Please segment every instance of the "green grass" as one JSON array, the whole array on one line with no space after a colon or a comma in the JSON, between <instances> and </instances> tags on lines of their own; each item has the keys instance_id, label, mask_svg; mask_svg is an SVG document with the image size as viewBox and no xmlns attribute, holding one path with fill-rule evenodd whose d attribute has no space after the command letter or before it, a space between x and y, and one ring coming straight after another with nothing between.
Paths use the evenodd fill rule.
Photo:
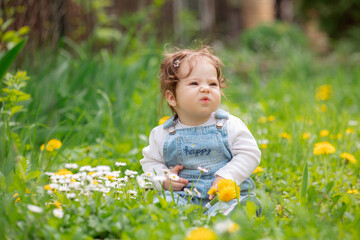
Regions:
<instances>
[{"instance_id":1,"label":"green grass","mask_svg":"<svg viewBox=\"0 0 360 240\"><path fill-rule=\"evenodd\" d=\"M113 190L104 195L96 191L90 196L80 196L78 201L69 199L60 191L50 196L43 187L50 182L45 171L56 172L64 167L66 163L76 163L81 166L109 165L113 171L119 169L114 165L116 161L126 162L128 166L120 168L120 178L128 168L142 173L140 163L142 148L147 145L147 136L163 115L169 114L168 110L159 113L160 98L157 79L162 46L153 42L140 43L131 34L125 36L113 54L103 49L96 53L89 53L70 42L53 56L42 52L21 66L31 77L25 91L33 97L25 106L27 110L14 116L15 125L11 127L11 144L7 157L8 164L2 169L0 176L1 195L0 230L5 239L67 238L86 239L96 238L143 239L182 239L193 227L204 226L216 231L216 224L228 219L222 215L210 219L191 206L184 208L163 202L153 205L151 200L155 192L140 189L135 179L131 179L123 188L125 192L130 189L139 191L135 200L127 194L120 194ZM289 46L271 53L257 53L243 48L215 49L226 65L225 76L232 82L225 92L222 107L244 120L260 145L262 150L261 172L252 175L257 185L258 198L263 202L263 213L261 217L255 217L252 207L240 208L229 218L241 227L236 233L217 233L219 239L356 239L359 235L360 215L359 194L347 193L349 189L360 189L359 173L360 143L359 137L360 69L356 61L356 54L346 57L337 51L326 57L316 56L305 48L294 48ZM314 143L328 141L336 148L336 152L325 156L317 156L313 154ZM63 144L61 148L52 152L40 151L40 146L53 138L61 140ZM329 84L332 89L331 98L321 101L315 99L318 86ZM54 206L45 204L53 201L60 202L64 212L63 218L56 218L53 214ZM354 164L339 157L342 152L352 153L358 161ZM27 204L43 207L44 213L35 213L28 210ZM320 136L320 130L329 130L329 136ZM303 139L303 133L310 133L310 139ZM290 134L290 138L282 138L282 133ZM269 121L269 116L273 116L273 121ZM14 203L19 196L21 201Z\"/></svg>"}]
</instances>

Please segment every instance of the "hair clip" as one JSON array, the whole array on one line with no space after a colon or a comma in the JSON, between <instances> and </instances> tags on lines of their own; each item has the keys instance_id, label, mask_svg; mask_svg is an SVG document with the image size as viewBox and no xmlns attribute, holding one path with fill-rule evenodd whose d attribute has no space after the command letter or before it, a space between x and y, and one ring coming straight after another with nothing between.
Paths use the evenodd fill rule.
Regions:
<instances>
[{"instance_id":1,"label":"hair clip","mask_svg":"<svg viewBox=\"0 0 360 240\"><path fill-rule=\"evenodd\" d=\"M178 68L180 64L180 60L175 60L173 63L173 67L176 68Z\"/></svg>"}]
</instances>

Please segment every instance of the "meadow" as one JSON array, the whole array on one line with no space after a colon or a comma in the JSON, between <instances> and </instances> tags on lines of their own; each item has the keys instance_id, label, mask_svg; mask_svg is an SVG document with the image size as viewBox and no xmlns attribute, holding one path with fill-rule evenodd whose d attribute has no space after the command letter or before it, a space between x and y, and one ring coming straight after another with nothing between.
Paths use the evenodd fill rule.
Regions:
<instances>
[{"instance_id":1,"label":"meadow","mask_svg":"<svg viewBox=\"0 0 360 240\"><path fill-rule=\"evenodd\" d=\"M139 161L142 157L141 151L148 143L148 137L152 128L158 125L161 118L170 114L166 106L160 107L161 101L157 75L164 45L153 38L141 42L132 31L123 36L114 51L102 48L97 51L88 51L87 43L77 44L66 38L56 53L44 50L31 57L23 57L19 73L12 67L2 86L1 115L0 232L3 239L357 239L360 234L360 194L359 162L360 152L360 94L360 53L337 49L326 55L319 55L310 50L303 35L295 30L280 25L283 37L270 39L261 38L261 31L250 32L230 47L219 43L214 44L215 51L225 64L225 76L232 82L224 91L221 108L227 110L244 121L256 139L262 154L260 166L252 175L257 187L257 195L263 205L263 214L257 218L253 204L240 207L230 216L207 217L198 206L177 207L175 202L151 204L156 191L151 189L150 174L142 171ZM257 42L253 39L264 39Z\"/></svg>"}]
</instances>

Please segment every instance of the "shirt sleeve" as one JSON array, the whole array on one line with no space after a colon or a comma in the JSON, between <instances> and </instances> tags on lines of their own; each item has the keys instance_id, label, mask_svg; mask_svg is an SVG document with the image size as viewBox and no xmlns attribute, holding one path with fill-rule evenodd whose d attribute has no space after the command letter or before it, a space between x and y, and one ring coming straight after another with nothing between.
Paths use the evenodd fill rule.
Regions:
<instances>
[{"instance_id":1,"label":"shirt sleeve","mask_svg":"<svg viewBox=\"0 0 360 240\"><path fill-rule=\"evenodd\" d=\"M235 180L237 184L241 184L245 179L249 177L260 163L261 153L257 145L256 141L246 126L240 119L234 116L230 115L229 119L226 123L228 134L228 139L229 145L233 158L223 167L214 174L227 179L231 179Z\"/></svg>"},{"instance_id":2,"label":"shirt sleeve","mask_svg":"<svg viewBox=\"0 0 360 240\"><path fill-rule=\"evenodd\" d=\"M152 174L159 175L164 175L163 171L162 170L167 168L164 162L162 150L164 142L163 142L166 137L162 131L163 131L162 126L158 126L151 131L149 139L149 145L142 150L143 157L144 158L140 160L140 163L144 172L151 172Z\"/></svg>"}]
</instances>

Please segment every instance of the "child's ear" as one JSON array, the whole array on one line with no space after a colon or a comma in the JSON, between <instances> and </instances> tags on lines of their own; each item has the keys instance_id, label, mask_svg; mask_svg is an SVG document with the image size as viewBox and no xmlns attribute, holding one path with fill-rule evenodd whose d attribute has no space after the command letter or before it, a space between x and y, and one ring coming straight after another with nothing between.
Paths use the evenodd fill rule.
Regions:
<instances>
[{"instance_id":1,"label":"child's ear","mask_svg":"<svg viewBox=\"0 0 360 240\"><path fill-rule=\"evenodd\" d=\"M177 104L177 103L176 99L174 95L170 90L166 90L165 95L165 97L168 103L171 107L175 107Z\"/></svg>"}]
</instances>

